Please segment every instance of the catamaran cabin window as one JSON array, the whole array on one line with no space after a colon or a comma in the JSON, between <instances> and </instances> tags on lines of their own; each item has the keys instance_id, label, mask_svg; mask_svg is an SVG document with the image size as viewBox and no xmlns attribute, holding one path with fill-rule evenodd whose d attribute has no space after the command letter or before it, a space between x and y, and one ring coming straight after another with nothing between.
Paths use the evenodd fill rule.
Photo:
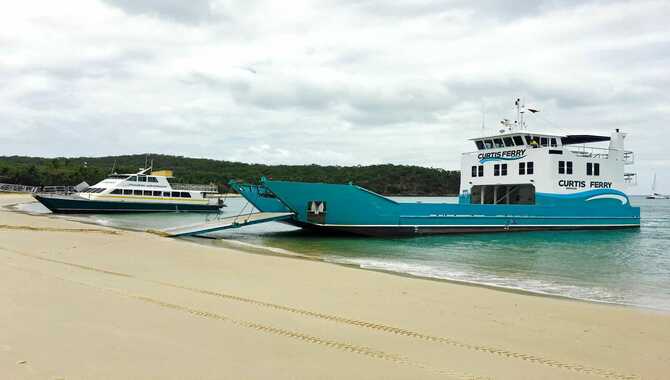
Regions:
<instances>
[{"instance_id":1,"label":"catamaran cabin window","mask_svg":"<svg viewBox=\"0 0 670 380\"><path fill-rule=\"evenodd\" d=\"M524 144L523 139L522 137L517 135L518 136L513 136L514 141L517 146L523 146Z\"/></svg>"},{"instance_id":2,"label":"catamaran cabin window","mask_svg":"<svg viewBox=\"0 0 670 380\"><path fill-rule=\"evenodd\" d=\"M152 191L144 190L143 193L143 195L148 196L152 196L153 192Z\"/></svg>"},{"instance_id":3,"label":"catamaran cabin window","mask_svg":"<svg viewBox=\"0 0 670 380\"><path fill-rule=\"evenodd\" d=\"M158 197L162 196L162 192L160 191L153 191L153 196L158 196Z\"/></svg>"},{"instance_id":4,"label":"catamaran cabin window","mask_svg":"<svg viewBox=\"0 0 670 380\"><path fill-rule=\"evenodd\" d=\"M511 137L505 137L504 136L503 141L506 147L513 147L514 145L514 143Z\"/></svg>"},{"instance_id":5,"label":"catamaran cabin window","mask_svg":"<svg viewBox=\"0 0 670 380\"><path fill-rule=\"evenodd\" d=\"M139 183L140 182L146 182L147 180L146 176L138 176Z\"/></svg>"},{"instance_id":6,"label":"catamaran cabin window","mask_svg":"<svg viewBox=\"0 0 670 380\"><path fill-rule=\"evenodd\" d=\"M476 185L471 188L471 204L535 204L535 187L531 184L518 184L514 185Z\"/></svg>"},{"instance_id":7,"label":"catamaran cabin window","mask_svg":"<svg viewBox=\"0 0 670 380\"><path fill-rule=\"evenodd\" d=\"M478 150L482 150L486 148L485 147L483 141L479 140L475 141L475 142Z\"/></svg>"},{"instance_id":8,"label":"catamaran cabin window","mask_svg":"<svg viewBox=\"0 0 670 380\"><path fill-rule=\"evenodd\" d=\"M133 195L142 195L142 190L133 190Z\"/></svg>"},{"instance_id":9,"label":"catamaran cabin window","mask_svg":"<svg viewBox=\"0 0 670 380\"><path fill-rule=\"evenodd\" d=\"M172 197L180 197L180 192L172 192Z\"/></svg>"},{"instance_id":10,"label":"catamaran cabin window","mask_svg":"<svg viewBox=\"0 0 670 380\"><path fill-rule=\"evenodd\" d=\"M186 198L191 198L191 196L189 192L181 192L181 197Z\"/></svg>"},{"instance_id":11,"label":"catamaran cabin window","mask_svg":"<svg viewBox=\"0 0 670 380\"><path fill-rule=\"evenodd\" d=\"M169 192L163 192L163 196L166 197L171 197L171 193Z\"/></svg>"},{"instance_id":12,"label":"catamaran cabin window","mask_svg":"<svg viewBox=\"0 0 670 380\"><path fill-rule=\"evenodd\" d=\"M504 146L504 144L501 138L496 138L494 139L495 147L498 148L503 148Z\"/></svg>"},{"instance_id":13,"label":"catamaran cabin window","mask_svg":"<svg viewBox=\"0 0 670 380\"><path fill-rule=\"evenodd\" d=\"M120 189L115 189L110 193L113 194L122 194L122 190Z\"/></svg>"},{"instance_id":14,"label":"catamaran cabin window","mask_svg":"<svg viewBox=\"0 0 670 380\"><path fill-rule=\"evenodd\" d=\"M132 176L126 180L129 181L136 182L137 180L137 176Z\"/></svg>"},{"instance_id":15,"label":"catamaran cabin window","mask_svg":"<svg viewBox=\"0 0 670 380\"><path fill-rule=\"evenodd\" d=\"M148 178L148 182L157 183L158 181L156 177L146 177Z\"/></svg>"},{"instance_id":16,"label":"catamaran cabin window","mask_svg":"<svg viewBox=\"0 0 670 380\"><path fill-rule=\"evenodd\" d=\"M123 192L124 195L132 195L132 190L126 189L124 189Z\"/></svg>"}]
</instances>

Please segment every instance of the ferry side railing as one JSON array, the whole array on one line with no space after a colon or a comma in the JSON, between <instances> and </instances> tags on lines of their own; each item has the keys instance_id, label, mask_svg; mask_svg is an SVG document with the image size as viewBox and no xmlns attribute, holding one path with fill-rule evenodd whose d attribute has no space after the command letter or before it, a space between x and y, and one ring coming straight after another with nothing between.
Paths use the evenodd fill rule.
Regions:
<instances>
[{"instance_id":1,"label":"ferry side railing","mask_svg":"<svg viewBox=\"0 0 670 380\"><path fill-rule=\"evenodd\" d=\"M637 173L624 173L624 183L632 186L637 185Z\"/></svg>"},{"instance_id":2,"label":"ferry side railing","mask_svg":"<svg viewBox=\"0 0 670 380\"><path fill-rule=\"evenodd\" d=\"M575 147L570 147L570 151L580 157L593 158L597 158L608 159L610 150L611 149L586 146L579 146Z\"/></svg>"},{"instance_id":3,"label":"ferry side railing","mask_svg":"<svg viewBox=\"0 0 670 380\"><path fill-rule=\"evenodd\" d=\"M217 185L211 184L208 185L198 184L172 183L170 183L172 189L177 190L193 191L212 192L217 192L218 190Z\"/></svg>"}]
</instances>

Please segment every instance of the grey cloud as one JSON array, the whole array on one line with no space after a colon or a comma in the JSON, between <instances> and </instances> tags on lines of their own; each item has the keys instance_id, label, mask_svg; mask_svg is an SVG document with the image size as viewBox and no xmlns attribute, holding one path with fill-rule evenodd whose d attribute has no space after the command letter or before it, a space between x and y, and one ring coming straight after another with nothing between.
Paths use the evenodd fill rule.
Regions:
<instances>
[{"instance_id":1,"label":"grey cloud","mask_svg":"<svg viewBox=\"0 0 670 380\"><path fill-rule=\"evenodd\" d=\"M191 0L187 1L179 0L103 0L105 3L121 9L128 14L133 15L145 15L158 17L185 24L198 24L215 20L220 18L221 14L216 12L211 0Z\"/></svg>"}]
</instances>

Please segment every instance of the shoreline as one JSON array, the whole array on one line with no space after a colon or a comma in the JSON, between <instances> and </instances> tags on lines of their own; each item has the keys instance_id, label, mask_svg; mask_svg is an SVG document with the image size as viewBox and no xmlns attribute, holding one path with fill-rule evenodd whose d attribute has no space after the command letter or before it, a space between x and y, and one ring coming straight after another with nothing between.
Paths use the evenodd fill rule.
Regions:
<instances>
[{"instance_id":1,"label":"shoreline","mask_svg":"<svg viewBox=\"0 0 670 380\"><path fill-rule=\"evenodd\" d=\"M517 292L442 279L433 279L330 262L320 259L248 251L239 247L217 246L202 243L54 217L44 218L0 208L0 224L17 228L0 229L0 306L7 312L0 314L0 322L9 327L0 340L0 371L10 378L223 378L371 378L378 379L435 378L460 379L472 378L617 379L664 378L669 370L670 315L653 310ZM0 205L21 196L0 197Z\"/></svg>"},{"instance_id":2,"label":"shoreline","mask_svg":"<svg viewBox=\"0 0 670 380\"><path fill-rule=\"evenodd\" d=\"M535 290L471 281L418 275L409 273L378 268L364 267L357 264L332 261L320 256L313 256L280 248L252 244L232 239L221 239L205 237L182 237L180 238L171 238L191 243L216 248L238 249L246 253L321 262L328 264L342 266L360 270L375 272L414 279L442 282L458 285L476 287L515 294L530 296L551 298L559 300L581 302L593 304L644 310L670 315L670 310L658 307L576 297L567 295L549 293ZM0 206L10 211L34 216L61 219L93 226L101 226L122 231L129 231L156 234L152 229L136 229L119 226L113 226L103 225L83 218L79 218L63 215L33 213L17 209L19 204L32 202L19 202L19 203ZM212 242L227 243L229 247L220 247ZM285 253L276 252L278 250L284 251Z\"/></svg>"}]
</instances>

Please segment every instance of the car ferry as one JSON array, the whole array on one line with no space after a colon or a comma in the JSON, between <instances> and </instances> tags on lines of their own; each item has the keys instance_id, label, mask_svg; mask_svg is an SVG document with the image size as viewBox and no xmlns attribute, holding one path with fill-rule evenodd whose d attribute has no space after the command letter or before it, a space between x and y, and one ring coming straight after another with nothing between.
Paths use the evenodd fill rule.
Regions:
<instances>
[{"instance_id":1,"label":"car ferry","mask_svg":"<svg viewBox=\"0 0 670 380\"><path fill-rule=\"evenodd\" d=\"M36 199L54 213L111 213L144 212L219 212L223 205L221 199L209 197L208 194L216 193L218 188L214 185L199 185L170 183L169 179L173 178L170 170L157 171L147 168L132 174L113 174L96 184L73 194L55 194L39 193L33 195Z\"/></svg>"},{"instance_id":2,"label":"car ferry","mask_svg":"<svg viewBox=\"0 0 670 380\"><path fill-rule=\"evenodd\" d=\"M640 228L640 209L631 205L625 189L635 181L636 175L624 169L634 162L633 152L623 149L626 134L617 129L610 136L588 135L562 135L547 133L534 133L527 130L523 118L524 109L517 103L517 118L516 122L503 121L503 127L497 134L471 139L475 150L462 154L460 192L457 203L402 202L378 194L353 184L333 184L278 181L263 178L258 186L234 182L230 184L261 212L291 212L284 222L313 230L331 232L344 232L372 236L399 236L429 234L555 230ZM593 144L608 142L608 147L598 147Z\"/></svg>"}]
</instances>

